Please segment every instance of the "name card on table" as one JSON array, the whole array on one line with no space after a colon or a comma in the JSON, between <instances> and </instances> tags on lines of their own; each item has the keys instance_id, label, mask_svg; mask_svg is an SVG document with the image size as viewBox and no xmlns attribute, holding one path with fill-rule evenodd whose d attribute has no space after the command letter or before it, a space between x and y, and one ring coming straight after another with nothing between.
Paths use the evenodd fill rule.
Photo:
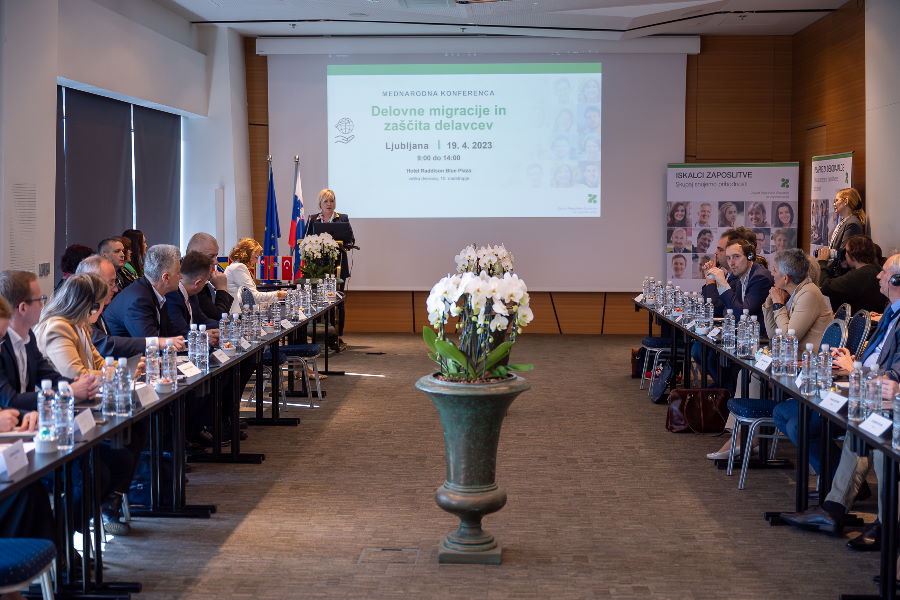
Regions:
<instances>
[{"instance_id":1,"label":"name card on table","mask_svg":"<svg viewBox=\"0 0 900 600\"><path fill-rule=\"evenodd\" d=\"M138 402L142 407L146 407L159 400L159 396L154 387L143 383L139 383L135 385L135 391Z\"/></svg>"},{"instance_id":2,"label":"name card on table","mask_svg":"<svg viewBox=\"0 0 900 600\"><path fill-rule=\"evenodd\" d=\"M774 357L761 352L757 352L755 356L755 362L754 367L758 369L763 371L767 371L771 365Z\"/></svg>"},{"instance_id":3,"label":"name card on table","mask_svg":"<svg viewBox=\"0 0 900 600\"><path fill-rule=\"evenodd\" d=\"M96 423L90 409L84 409L77 414L75 418L76 432L76 439L82 439L95 428Z\"/></svg>"},{"instance_id":4,"label":"name card on table","mask_svg":"<svg viewBox=\"0 0 900 600\"><path fill-rule=\"evenodd\" d=\"M846 405L848 401L848 398L834 391L830 391L821 401L819 405L822 408L834 414L838 414Z\"/></svg>"},{"instance_id":5,"label":"name card on table","mask_svg":"<svg viewBox=\"0 0 900 600\"><path fill-rule=\"evenodd\" d=\"M794 383L797 388L801 388L802 389L804 382L804 376L801 372L796 378Z\"/></svg>"},{"instance_id":6,"label":"name card on table","mask_svg":"<svg viewBox=\"0 0 900 600\"><path fill-rule=\"evenodd\" d=\"M293 323L289 320L287 319L283 319L280 323L282 329L289 329L293 327Z\"/></svg>"},{"instance_id":7,"label":"name card on table","mask_svg":"<svg viewBox=\"0 0 900 600\"><path fill-rule=\"evenodd\" d=\"M864 421L859 426L860 429L878 438L882 437L892 429L892 421L877 413L873 413Z\"/></svg>"},{"instance_id":8,"label":"name card on table","mask_svg":"<svg viewBox=\"0 0 900 600\"><path fill-rule=\"evenodd\" d=\"M644 294L642 293L640 294L634 298L634 302L638 303L642 302L644 298Z\"/></svg>"},{"instance_id":9,"label":"name card on table","mask_svg":"<svg viewBox=\"0 0 900 600\"><path fill-rule=\"evenodd\" d=\"M230 358L228 354L220 349L212 352L211 356L217 360L219 364L223 364L227 362Z\"/></svg>"},{"instance_id":10,"label":"name card on table","mask_svg":"<svg viewBox=\"0 0 900 600\"><path fill-rule=\"evenodd\" d=\"M298 317L301 321L306 319L307 317L303 311L304 310L298 309Z\"/></svg>"},{"instance_id":11,"label":"name card on table","mask_svg":"<svg viewBox=\"0 0 900 600\"><path fill-rule=\"evenodd\" d=\"M190 361L186 361L186 362L178 365L178 370L186 377L191 377L202 373L199 368Z\"/></svg>"},{"instance_id":12,"label":"name card on table","mask_svg":"<svg viewBox=\"0 0 900 600\"><path fill-rule=\"evenodd\" d=\"M3 446L0 452L0 460L2 460L4 468L7 474L11 476L27 466L28 462L27 453L23 442L20 440L15 443Z\"/></svg>"},{"instance_id":13,"label":"name card on table","mask_svg":"<svg viewBox=\"0 0 900 600\"><path fill-rule=\"evenodd\" d=\"M684 326L689 330L694 328L696 322L697 321L693 320L689 322Z\"/></svg>"},{"instance_id":14,"label":"name card on table","mask_svg":"<svg viewBox=\"0 0 900 600\"><path fill-rule=\"evenodd\" d=\"M239 341L239 346L240 344L241 349L245 350L245 351L250 349L251 348L251 344L245 338L241 337Z\"/></svg>"},{"instance_id":15,"label":"name card on table","mask_svg":"<svg viewBox=\"0 0 900 600\"><path fill-rule=\"evenodd\" d=\"M263 326L261 330L261 335L265 336L274 333L274 329L273 327Z\"/></svg>"},{"instance_id":16,"label":"name card on table","mask_svg":"<svg viewBox=\"0 0 900 600\"><path fill-rule=\"evenodd\" d=\"M707 333L708 337L712 339L716 339L719 335L721 333L721 329L718 327L714 327Z\"/></svg>"},{"instance_id":17,"label":"name card on table","mask_svg":"<svg viewBox=\"0 0 900 600\"><path fill-rule=\"evenodd\" d=\"M681 322L683 318L683 314L679 314L675 316L673 320L675 323L679 323Z\"/></svg>"}]
</instances>

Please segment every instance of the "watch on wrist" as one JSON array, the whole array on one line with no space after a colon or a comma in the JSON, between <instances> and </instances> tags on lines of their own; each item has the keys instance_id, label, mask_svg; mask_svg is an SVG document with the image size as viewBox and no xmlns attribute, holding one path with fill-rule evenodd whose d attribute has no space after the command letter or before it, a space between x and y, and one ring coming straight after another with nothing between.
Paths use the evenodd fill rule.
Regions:
<instances>
[{"instance_id":1,"label":"watch on wrist","mask_svg":"<svg viewBox=\"0 0 900 600\"><path fill-rule=\"evenodd\" d=\"M773 310L778 310L784 307L785 305L782 303L774 302L772 305Z\"/></svg>"}]
</instances>

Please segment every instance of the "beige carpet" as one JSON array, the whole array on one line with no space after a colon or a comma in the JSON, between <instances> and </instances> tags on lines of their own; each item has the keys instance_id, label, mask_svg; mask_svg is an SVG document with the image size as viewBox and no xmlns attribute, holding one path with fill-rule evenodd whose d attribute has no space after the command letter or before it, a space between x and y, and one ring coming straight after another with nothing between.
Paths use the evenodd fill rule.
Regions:
<instances>
[{"instance_id":1,"label":"beige carpet","mask_svg":"<svg viewBox=\"0 0 900 600\"><path fill-rule=\"evenodd\" d=\"M354 374L329 378L323 408L291 410L304 420L298 428L252 428L244 450L267 453L263 465L194 465L188 488L188 502L218 504L219 512L209 520L135 520L133 536L111 540L106 550L106 579L142 581L142 599L301 598L559 598L676 599L835 598L839 592L874 592L870 577L877 572L878 554L855 554L843 548L843 539L769 526L761 516L766 510L790 510L793 504L792 471L752 471L745 492L702 456L722 440L665 432L665 407L652 405L627 373L628 351L638 340L624 336L523 336L514 351L515 362L535 362L536 370L526 375L533 388L513 404L501 438L498 479L510 495L507 507L484 522L504 546L502 566L437 565L436 544L456 523L435 505L432 494L443 478L442 438L436 413L413 381L432 369L417 335L353 335L346 338L353 348L330 365Z\"/></svg>"}]
</instances>

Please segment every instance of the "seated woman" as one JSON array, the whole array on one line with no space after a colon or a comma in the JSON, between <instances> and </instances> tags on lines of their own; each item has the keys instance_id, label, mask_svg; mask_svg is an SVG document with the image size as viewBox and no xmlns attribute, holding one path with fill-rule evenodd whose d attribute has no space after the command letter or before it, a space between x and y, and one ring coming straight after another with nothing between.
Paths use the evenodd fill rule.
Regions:
<instances>
[{"instance_id":1,"label":"seated woman","mask_svg":"<svg viewBox=\"0 0 900 600\"><path fill-rule=\"evenodd\" d=\"M229 255L231 262L225 270L228 293L235 298L231 310L231 314L240 314L243 302L240 292L241 287L247 289L252 295L256 303L268 303L283 299L287 293L282 290L271 292L261 292L257 290L256 280L251 274L255 269L263 249L257 241L251 238L242 238L231 251Z\"/></svg>"},{"instance_id":2,"label":"seated woman","mask_svg":"<svg viewBox=\"0 0 900 600\"><path fill-rule=\"evenodd\" d=\"M60 289L44 307L40 321L34 329L38 347L62 376L73 379L87 373L99 374L105 362L91 341L91 326L99 317L106 303L108 288L107 282L95 274L83 273L70 276ZM136 459L146 440L145 428L138 424L132 428L132 444L125 448L115 448L105 444L101 446L101 485L104 491L102 510L104 529L112 535L126 535L130 530L129 524L118 521L123 494L127 493L130 486ZM134 374L135 378L142 375L145 367L143 359Z\"/></svg>"},{"instance_id":3,"label":"seated woman","mask_svg":"<svg viewBox=\"0 0 900 600\"><path fill-rule=\"evenodd\" d=\"M834 277L827 268L827 262L823 260L818 261L820 268L819 284L822 291L830 300L833 311L845 303L851 304L851 314L861 310L878 313L883 312L886 300L880 289L877 277L881 269L877 262L875 245L869 237L864 235L849 237L843 248L842 268L850 268L844 274Z\"/></svg>"}]
</instances>

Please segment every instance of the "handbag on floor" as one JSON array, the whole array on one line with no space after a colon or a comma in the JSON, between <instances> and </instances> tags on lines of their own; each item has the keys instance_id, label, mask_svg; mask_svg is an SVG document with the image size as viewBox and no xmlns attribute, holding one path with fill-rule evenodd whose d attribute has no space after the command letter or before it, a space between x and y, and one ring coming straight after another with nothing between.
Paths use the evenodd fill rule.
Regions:
<instances>
[{"instance_id":1,"label":"handbag on floor","mask_svg":"<svg viewBox=\"0 0 900 600\"><path fill-rule=\"evenodd\" d=\"M665 403L666 399L665 392L669 385L673 374L673 369L671 363L667 361L657 365L651 379L649 395L652 402L658 404Z\"/></svg>"},{"instance_id":2,"label":"handbag on floor","mask_svg":"<svg viewBox=\"0 0 900 600\"><path fill-rule=\"evenodd\" d=\"M677 388L672 391L668 398L668 406L666 422L666 429L671 432L713 433L718 434L724 432L729 412L727 406L730 395L726 389L720 388Z\"/></svg>"},{"instance_id":3,"label":"handbag on floor","mask_svg":"<svg viewBox=\"0 0 900 600\"><path fill-rule=\"evenodd\" d=\"M644 348L631 348L631 378L641 378L641 369L643 368L644 354Z\"/></svg>"}]
</instances>

